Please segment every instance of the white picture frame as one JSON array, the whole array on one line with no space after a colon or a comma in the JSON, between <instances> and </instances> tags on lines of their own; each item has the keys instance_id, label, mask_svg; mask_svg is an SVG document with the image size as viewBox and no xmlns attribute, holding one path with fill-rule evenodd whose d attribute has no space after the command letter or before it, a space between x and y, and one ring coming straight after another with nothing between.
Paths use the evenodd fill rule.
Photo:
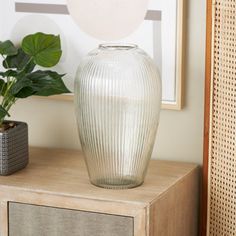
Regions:
<instances>
[{"instance_id":1,"label":"white picture frame","mask_svg":"<svg viewBox=\"0 0 236 236\"><path fill-rule=\"evenodd\" d=\"M73 82L77 67L82 57L99 44L104 42L97 40L85 34L79 28L73 21L68 12L66 4L66 0L9 0L0 2L0 41L10 39L16 43L21 40L23 36L40 31L48 33L60 34L61 36L63 55L61 62L55 69L62 73L67 73L67 78L65 78L65 82L68 87L73 90ZM151 56L158 65L162 78L163 90L162 109L169 109L180 110L183 106L183 49L184 17L184 0L151 0L145 20L138 30L128 37L117 42L133 43L137 44ZM73 101L73 94L68 95L63 95L51 96L50 98L55 99Z\"/></svg>"}]
</instances>

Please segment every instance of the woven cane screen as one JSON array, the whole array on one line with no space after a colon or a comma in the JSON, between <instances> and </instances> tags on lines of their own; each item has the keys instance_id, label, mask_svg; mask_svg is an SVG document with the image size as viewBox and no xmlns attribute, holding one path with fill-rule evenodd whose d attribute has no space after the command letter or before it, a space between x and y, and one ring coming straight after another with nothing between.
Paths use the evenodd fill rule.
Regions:
<instances>
[{"instance_id":1,"label":"woven cane screen","mask_svg":"<svg viewBox=\"0 0 236 236\"><path fill-rule=\"evenodd\" d=\"M213 24L214 28L213 33L213 78L212 85L213 93L211 118L212 120L211 127L210 154L209 159L210 163L209 168L209 192L208 205L208 235L213 236L236 236L236 0L216 0Z\"/></svg>"}]
</instances>

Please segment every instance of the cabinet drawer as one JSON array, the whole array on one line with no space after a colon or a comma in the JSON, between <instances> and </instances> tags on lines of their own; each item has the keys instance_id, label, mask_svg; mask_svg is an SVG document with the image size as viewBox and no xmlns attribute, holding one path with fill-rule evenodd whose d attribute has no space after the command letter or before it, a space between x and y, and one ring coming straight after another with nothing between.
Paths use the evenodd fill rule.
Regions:
<instances>
[{"instance_id":1,"label":"cabinet drawer","mask_svg":"<svg viewBox=\"0 0 236 236\"><path fill-rule=\"evenodd\" d=\"M104 214L89 212L57 208L25 204L9 202L9 236L66 236L64 235L76 236L133 236L134 221L132 217Z\"/></svg>"}]
</instances>

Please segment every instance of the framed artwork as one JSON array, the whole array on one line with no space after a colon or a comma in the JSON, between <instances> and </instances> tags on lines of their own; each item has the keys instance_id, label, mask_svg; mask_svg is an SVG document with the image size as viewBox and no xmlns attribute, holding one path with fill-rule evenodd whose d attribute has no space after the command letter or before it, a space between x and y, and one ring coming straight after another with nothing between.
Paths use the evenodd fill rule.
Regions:
<instances>
[{"instance_id":1,"label":"framed artwork","mask_svg":"<svg viewBox=\"0 0 236 236\"><path fill-rule=\"evenodd\" d=\"M58 34L61 36L63 55L60 63L54 69L61 73L66 73L64 81L69 88L73 91L74 80L77 68L83 56L103 42L93 38L83 32L74 22L70 16L66 4L66 0L9 0L0 2L0 41L10 39L17 44L25 35L41 31L45 33ZM136 44L147 52L155 61L159 69L162 80L162 107L168 109L174 109L178 110L182 108L182 103L183 93L182 89L183 81L183 24L184 0L151 0L149 6L144 22L141 25L133 34L126 38L115 42L120 43L129 43ZM55 99L73 100L73 93L69 95L64 95L52 96Z\"/></svg>"}]
</instances>

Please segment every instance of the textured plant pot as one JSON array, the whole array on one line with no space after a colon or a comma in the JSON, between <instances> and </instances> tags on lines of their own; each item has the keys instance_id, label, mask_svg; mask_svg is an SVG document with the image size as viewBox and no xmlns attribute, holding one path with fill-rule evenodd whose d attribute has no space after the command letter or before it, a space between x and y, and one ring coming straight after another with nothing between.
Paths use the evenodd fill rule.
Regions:
<instances>
[{"instance_id":1,"label":"textured plant pot","mask_svg":"<svg viewBox=\"0 0 236 236\"><path fill-rule=\"evenodd\" d=\"M15 172L24 168L28 163L29 158L28 149L28 127L26 123L22 122L15 121L13 122L17 125L13 128L11 128L5 131L0 133L0 175L9 175Z\"/></svg>"}]
</instances>

